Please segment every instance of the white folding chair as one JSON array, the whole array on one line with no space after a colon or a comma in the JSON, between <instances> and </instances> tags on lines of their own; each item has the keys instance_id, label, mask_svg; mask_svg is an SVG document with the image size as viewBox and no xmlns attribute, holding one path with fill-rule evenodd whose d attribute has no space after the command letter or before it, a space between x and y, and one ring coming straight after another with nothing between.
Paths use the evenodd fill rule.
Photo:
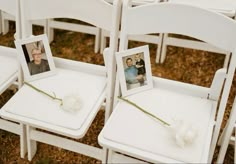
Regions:
<instances>
[{"instance_id":1,"label":"white folding chair","mask_svg":"<svg viewBox=\"0 0 236 164\"><path fill-rule=\"evenodd\" d=\"M15 48L6 47L4 46L0 46L0 94L1 94L12 85L16 85L19 89L21 86L22 80L20 68L20 65L17 59L17 52ZM5 130L18 135L20 136L20 146L21 148L20 155L23 159L26 152L26 146L25 125L24 127L23 124L14 123L10 121L4 119L0 117L0 129ZM19 10L19 5L18 1L10 1L0 0L0 10L6 12L10 13L16 16L17 17L16 26L16 35L14 36L19 37L20 35L20 31L19 18L17 13Z\"/></svg>"},{"instance_id":2,"label":"white folding chair","mask_svg":"<svg viewBox=\"0 0 236 164\"><path fill-rule=\"evenodd\" d=\"M231 143L233 143L235 149L234 150L234 164L236 161L236 146L235 142L236 142L235 138L236 132L235 134L236 130L236 98L234 100L233 106L231 111L230 116L224 129L222 134L221 135L219 141L221 146L220 149L217 159L217 163L223 163L224 161L224 160L228 146ZM234 131L234 136L232 136L232 134Z\"/></svg>"},{"instance_id":3,"label":"white folding chair","mask_svg":"<svg viewBox=\"0 0 236 164\"><path fill-rule=\"evenodd\" d=\"M190 39L182 38L167 34L163 34L163 40L162 44L161 55L156 57L158 61L159 59L160 63L163 63L166 57L167 49L167 45L172 46L188 48L206 51L218 53L223 54L225 54L225 58L224 67L227 67L229 58L229 52L224 51L211 45L205 43L198 40L194 40ZM203 8L212 10L218 12L234 19L236 14L236 7L231 4L230 2L222 0L168 0L169 3L187 4ZM203 26L207 28L205 25L201 25Z\"/></svg>"},{"instance_id":4,"label":"white folding chair","mask_svg":"<svg viewBox=\"0 0 236 164\"><path fill-rule=\"evenodd\" d=\"M142 42L149 43L153 44L158 45L156 53L156 56L160 56L161 52L161 47L162 39L163 35L161 34L157 34L159 35L135 35L130 37L129 40ZM106 38L109 37L109 31L102 29L101 30L101 41L100 52L102 53L106 46ZM150 3L158 3L161 1L159 0L133 0L132 3L132 5L137 6ZM112 0L106 0L107 2L111 3L114 1Z\"/></svg>"},{"instance_id":5,"label":"white folding chair","mask_svg":"<svg viewBox=\"0 0 236 164\"><path fill-rule=\"evenodd\" d=\"M16 0L9 0L9 2L4 2L8 5L7 8L9 9L8 12L5 11L1 11L1 27L3 35L7 34L9 31L9 21L15 21L16 17L15 19L16 6L14 5L16 2ZM44 28L44 32L45 34L47 30L46 27L46 20L38 20L32 23L35 25L43 26Z\"/></svg>"},{"instance_id":6,"label":"white folding chair","mask_svg":"<svg viewBox=\"0 0 236 164\"><path fill-rule=\"evenodd\" d=\"M158 122L129 104L125 102L121 101L115 104L114 109L106 124L98 138L100 145L109 149L108 159L108 163L113 163L126 162L127 158L131 160L128 156L154 163L209 163L211 162L219 132L236 65L236 56L235 52L236 38L236 22L226 16L204 9L187 5L167 3L149 4L136 7L130 7L130 1L125 0L123 4L121 31L121 37L119 47L120 52L127 49L128 39L129 35L145 34L157 32L158 33L171 33L185 35L199 39L211 44L226 51L233 52L228 71L224 68L217 70L210 87L205 87L157 77L153 77L154 88L133 94L125 97L153 114L171 122L172 118L176 117L186 121L194 123L198 130L198 135L196 139L192 144L182 148L178 147L173 138L168 128ZM116 87L116 93L119 93L119 87ZM223 34L221 29L228 29ZM219 100L221 92L223 86L223 92ZM217 104L219 104L219 108L217 111ZM198 26L205 23L205 26ZM214 117L217 113L217 118ZM129 156L121 155L124 154ZM225 84L223 85L225 79Z\"/></svg>"},{"instance_id":7,"label":"white folding chair","mask_svg":"<svg viewBox=\"0 0 236 164\"><path fill-rule=\"evenodd\" d=\"M106 113L109 112L110 102L112 99L112 80L115 74L112 70L116 67L112 65L115 51L117 51L117 32L119 27L120 17L121 2L118 0L112 5L102 0L72 0L69 2L62 0L22 0L21 3L22 34L23 38L30 36L32 31L31 21L37 19L66 18L81 20L89 23L95 26L111 31L110 45L107 58L108 64L107 69L103 66L62 59L58 58L54 58L55 65L57 69L57 74L43 79L35 80L30 83L43 90L49 92L53 90L57 95L62 97L69 93L79 93L82 103L82 108L76 113L66 112L60 109L60 105L56 102L50 100L46 97L24 85L1 110L1 116L10 120L22 122L27 126L27 135L28 159L31 161L37 150L37 141L60 147L65 149L83 154L100 160L105 159L105 154L102 149L91 146L74 141L67 138L69 137L78 139L83 138L105 99L106 99ZM37 129L43 129L43 132ZM105 70L109 70L108 74ZM50 134L45 131L52 132Z\"/></svg>"},{"instance_id":8,"label":"white folding chair","mask_svg":"<svg viewBox=\"0 0 236 164\"><path fill-rule=\"evenodd\" d=\"M71 31L84 33L87 34L94 35L95 37L94 52L97 53L99 52L100 44L100 29L97 27L92 25L75 23L62 21L62 20L49 19L47 24L48 26L47 32L49 40L51 43L54 39L54 29L58 29ZM102 51L101 52L102 54Z\"/></svg>"}]
</instances>

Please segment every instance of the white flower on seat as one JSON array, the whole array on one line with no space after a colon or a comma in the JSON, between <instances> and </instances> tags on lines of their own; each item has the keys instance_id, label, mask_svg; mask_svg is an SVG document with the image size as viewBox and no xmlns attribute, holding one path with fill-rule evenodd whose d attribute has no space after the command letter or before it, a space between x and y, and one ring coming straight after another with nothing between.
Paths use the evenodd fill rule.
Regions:
<instances>
[{"instance_id":1,"label":"white flower on seat","mask_svg":"<svg viewBox=\"0 0 236 164\"><path fill-rule=\"evenodd\" d=\"M171 124L161 118L154 115L155 114L150 113L143 108L134 103L129 100L122 97L117 97L120 99L126 102L135 107L144 113L152 117L162 123L167 129L171 131L173 136L174 136L175 142L179 147L183 148L188 145L191 145L195 140L197 136L197 128L190 124L185 121L181 120L173 120L175 121Z\"/></svg>"},{"instance_id":2,"label":"white flower on seat","mask_svg":"<svg viewBox=\"0 0 236 164\"><path fill-rule=\"evenodd\" d=\"M62 100L61 108L66 111L71 112L75 112L79 110L80 110L80 109L82 105L81 100L79 96L75 94L73 94L65 96Z\"/></svg>"},{"instance_id":3,"label":"white flower on seat","mask_svg":"<svg viewBox=\"0 0 236 164\"><path fill-rule=\"evenodd\" d=\"M38 88L27 82L25 82L23 83L35 90L49 97L54 100L56 100L60 102L61 109L62 109L69 112L73 112L73 113L77 111L81 108L82 105L81 100L79 96L75 94L68 95L63 98L64 99L58 98L55 94L54 92L53 95L51 95L48 93Z\"/></svg>"},{"instance_id":4,"label":"white flower on seat","mask_svg":"<svg viewBox=\"0 0 236 164\"><path fill-rule=\"evenodd\" d=\"M179 120L175 120L173 124L172 123L170 127L171 129L176 143L179 147L183 148L188 145L191 145L195 140L197 136L197 128L189 123L185 122L187 121Z\"/></svg>"}]
</instances>

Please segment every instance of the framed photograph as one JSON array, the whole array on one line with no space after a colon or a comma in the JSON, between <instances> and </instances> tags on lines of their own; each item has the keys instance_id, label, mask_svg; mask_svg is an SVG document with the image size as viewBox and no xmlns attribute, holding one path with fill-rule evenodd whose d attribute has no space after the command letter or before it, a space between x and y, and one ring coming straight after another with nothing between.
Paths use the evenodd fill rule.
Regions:
<instances>
[{"instance_id":1,"label":"framed photograph","mask_svg":"<svg viewBox=\"0 0 236 164\"><path fill-rule=\"evenodd\" d=\"M56 72L55 66L52 55L47 36L44 33L43 35L33 36L30 37L25 39L17 40L15 42L16 48L19 54L19 57L21 65L23 70L24 76L25 81L31 81L42 78L50 76L55 74Z\"/></svg>"},{"instance_id":2,"label":"framed photograph","mask_svg":"<svg viewBox=\"0 0 236 164\"><path fill-rule=\"evenodd\" d=\"M117 52L116 55L117 64L119 79L121 87L122 95L125 96L132 94L149 89L153 88L153 83L152 78L150 61L149 48L148 46L143 46L135 48L126 50L121 52Z\"/></svg>"}]
</instances>

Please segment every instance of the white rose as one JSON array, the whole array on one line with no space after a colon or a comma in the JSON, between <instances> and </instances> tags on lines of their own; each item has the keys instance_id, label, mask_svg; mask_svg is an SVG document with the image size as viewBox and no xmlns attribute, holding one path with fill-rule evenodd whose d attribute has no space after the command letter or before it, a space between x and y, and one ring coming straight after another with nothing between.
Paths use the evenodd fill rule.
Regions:
<instances>
[{"instance_id":1,"label":"white rose","mask_svg":"<svg viewBox=\"0 0 236 164\"><path fill-rule=\"evenodd\" d=\"M183 148L187 145L191 145L195 140L197 136L197 128L192 125L182 120L178 120L173 123L175 124L172 124L171 129L173 130L173 134L175 139L176 144L180 147Z\"/></svg>"},{"instance_id":2,"label":"white rose","mask_svg":"<svg viewBox=\"0 0 236 164\"><path fill-rule=\"evenodd\" d=\"M82 106L81 100L79 96L77 95L72 94L74 95L69 95L65 96L62 100L62 103L61 108L66 111L71 112L75 112L79 110L80 110L80 109Z\"/></svg>"}]
</instances>

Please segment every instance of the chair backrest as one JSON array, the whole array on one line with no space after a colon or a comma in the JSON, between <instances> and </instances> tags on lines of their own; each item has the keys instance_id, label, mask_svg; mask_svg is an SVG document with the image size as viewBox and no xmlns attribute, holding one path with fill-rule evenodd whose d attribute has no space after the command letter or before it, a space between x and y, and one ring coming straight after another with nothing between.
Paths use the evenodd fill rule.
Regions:
<instances>
[{"instance_id":1,"label":"chair backrest","mask_svg":"<svg viewBox=\"0 0 236 164\"><path fill-rule=\"evenodd\" d=\"M149 4L137 7L132 8L124 7L123 12L124 16L122 18L122 37L120 50L124 49L124 45L128 45L123 41L127 40L125 36L129 35L155 33L159 32L162 33L167 33L171 31L172 33L185 35L194 37L228 51L233 52L235 47L234 43L236 39L231 35L235 36L235 31L231 30L235 23L231 19L224 16L219 16L219 14L202 9L192 6L177 4L172 4L163 3L159 4ZM192 10L192 14L187 16L185 12L189 12L189 10ZM204 26L199 26L199 23L204 23ZM222 29L229 29L221 33ZM198 20L199 16L202 20ZM171 23L175 26L170 26ZM126 2L124 5L128 5ZM185 26L187 22L188 26ZM171 10L174 12L169 12ZM208 30L211 29L211 32ZM165 13L164 15L161 13ZM206 14L206 16L202 15ZM155 17L152 16L155 15Z\"/></svg>"},{"instance_id":2,"label":"chair backrest","mask_svg":"<svg viewBox=\"0 0 236 164\"><path fill-rule=\"evenodd\" d=\"M233 78L236 65L236 22L230 18L212 11L207 10L192 6L181 4L155 3L144 5L136 7L131 7L131 1L127 0L124 0L123 6L121 26L121 37L119 46L119 51L127 49L128 43L128 36L133 35L141 34L158 33L171 33L183 35L193 37L197 39L201 40L221 49L232 53L231 59L229 65L226 76L225 75L226 79L223 91L217 116L215 128L212 141L211 149L214 150L216 142L218 138L219 132L225 109ZM216 92L213 90L218 90L217 93L220 94L221 86L213 87L217 80L217 74L213 80L212 85L209 91L208 95L210 99L214 99L218 100L218 96L210 95ZM210 155L212 159L213 153Z\"/></svg>"},{"instance_id":3,"label":"chair backrest","mask_svg":"<svg viewBox=\"0 0 236 164\"><path fill-rule=\"evenodd\" d=\"M19 16L20 16L19 4L19 0L10 0L4 1L6 0L0 0L0 10L10 14L14 16L15 18L16 16L16 36L14 37L18 38L22 37L19 35L21 35L20 20Z\"/></svg>"},{"instance_id":4,"label":"chair backrest","mask_svg":"<svg viewBox=\"0 0 236 164\"><path fill-rule=\"evenodd\" d=\"M31 21L39 19L64 18L80 20L87 23L91 24L95 26L112 32L110 34L109 52L108 61L106 67L110 68L109 69L108 76L108 81L107 85L109 93L106 95L109 97L106 104L110 104L109 101L112 101L113 91L111 88L115 87L113 83L115 79L115 65L114 54L117 50L119 25L120 21L121 0L117 0L112 4L111 4L103 0L70 0L70 2L62 0L39 0L41 1L35 0L20 0L21 11L22 29L22 38L28 37L32 34L32 30Z\"/></svg>"},{"instance_id":5,"label":"chair backrest","mask_svg":"<svg viewBox=\"0 0 236 164\"><path fill-rule=\"evenodd\" d=\"M17 3L16 5L17 0L11 0L7 1L3 0L0 0L1 7L0 5L1 10L6 12L10 14L15 16L16 15Z\"/></svg>"},{"instance_id":6,"label":"chair backrest","mask_svg":"<svg viewBox=\"0 0 236 164\"><path fill-rule=\"evenodd\" d=\"M28 35L26 34L31 32L29 24L27 21L30 20L42 19L59 18L67 18L80 20L102 28L106 29L110 31L112 28L112 22L114 14L113 13L113 6L110 4L104 1L100 0L99 1L95 0L72 0L68 3L67 1L67 4L64 0L50 1L44 0L40 1L32 0L22 0L21 2L22 16L23 20L22 20L23 31L24 37Z\"/></svg>"},{"instance_id":7,"label":"chair backrest","mask_svg":"<svg viewBox=\"0 0 236 164\"><path fill-rule=\"evenodd\" d=\"M1 68L0 69L3 71L0 71L2 73L0 76L1 76L0 83L0 93L1 93L7 89L11 85L17 81L18 87L21 87L22 82L22 78L20 69L20 65L17 61L17 51L13 48L8 47L4 46L0 46L0 53L1 57L0 64ZM10 0L6 1L4 0L0 0L0 10L12 14L10 15L14 15L16 18L16 31L14 37L16 38L20 38L21 31L20 27L19 6L19 1L17 0ZM5 70L7 67L7 71L4 72L4 68Z\"/></svg>"}]
</instances>

